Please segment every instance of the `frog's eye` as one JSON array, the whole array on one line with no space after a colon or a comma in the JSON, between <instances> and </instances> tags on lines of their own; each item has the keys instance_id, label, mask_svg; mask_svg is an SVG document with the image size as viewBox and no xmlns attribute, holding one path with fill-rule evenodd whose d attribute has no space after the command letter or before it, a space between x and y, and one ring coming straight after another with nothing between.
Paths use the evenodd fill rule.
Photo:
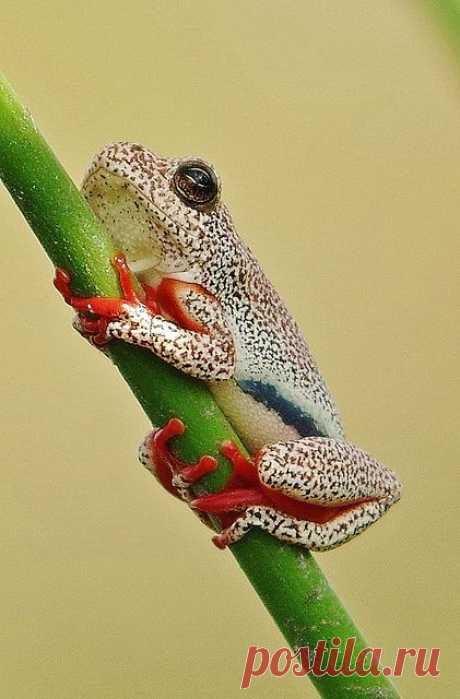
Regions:
<instances>
[{"instance_id":1,"label":"frog's eye","mask_svg":"<svg viewBox=\"0 0 460 699\"><path fill-rule=\"evenodd\" d=\"M202 162L198 161L189 161L179 165L174 175L173 181L176 192L185 203L196 208L207 208L214 203L217 197L219 189L218 181L214 172L209 166Z\"/></svg>"}]
</instances>

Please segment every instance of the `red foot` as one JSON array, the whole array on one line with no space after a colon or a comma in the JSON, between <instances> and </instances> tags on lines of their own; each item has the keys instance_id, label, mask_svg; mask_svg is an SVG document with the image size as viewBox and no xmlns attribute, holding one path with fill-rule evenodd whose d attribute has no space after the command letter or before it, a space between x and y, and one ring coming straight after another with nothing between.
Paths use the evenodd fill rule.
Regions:
<instances>
[{"instance_id":1,"label":"red foot","mask_svg":"<svg viewBox=\"0 0 460 699\"><path fill-rule=\"evenodd\" d=\"M154 463L157 476L164 487L177 496L176 490L172 484L172 479L175 474L180 474L188 483L193 483L217 468L217 463L216 459L208 455L202 456L197 464L190 464L181 460L172 453L169 447L169 442L172 438L183 434L185 430L184 422L177 418L171 418L163 428L161 428L154 434L150 444L150 449L151 457Z\"/></svg>"},{"instance_id":2,"label":"red foot","mask_svg":"<svg viewBox=\"0 0 460 699\"><path fill-rule=\"evenodd\" d=\"M232 478L238 476L246 482L258 484L259 481L255 464L252 460L248 459L241 454L241 452L235 443L231 441L226 441L221 445L220 452L224 456L231 462L234 468L234 472Z\"/></svg>"},{"instance_id":3,"label":"red foot","mask_svg":"<svg viewBox=\"0 0 460 699\"><path fill-rule=\"evenodd\" d=\"M133 284L133 279L124 255L119 252L112 261L117 272L122 294L121 298L95 297L81 297L74 295L71 289L71 278L68 272L60 267L56 269L54 285L61 294L66 302L78 312L82 331L94 344L101 345L109 341L106 335L106 331L109 321L120 316L128 305L138 305L142 303L137 294ZM157 312L157 308L153 298L149 297L149 307L152 312Z\"/></svg>"},{"instance_id":4,"label":"red foot","mask_svg":"<svg viewBox=\"0 0 460 699\"><path fill-rule=\"evenodd\" d=\"M78 312L89 313L109 319L118 317L126 304L131 304L136 305L141 303L134 289L130 272L124 255L119 254L113 259L113 264L117 271L122 294L122 298L95 297L83 297L75 296L71 289L71 278L68 272L61 268L57 268L54 281L54 285L64 298L64 300Z\"/></svg>"},{"instance_id":5,"label":"red foot","mask_svg":"<svg viewBox=\"0 0 460 699\"><path fill-rule=\"evenodd\" d=\"M244 457L235 443L228 441L222 444L220 451L233 464L233 473L223 490L218 493L201 496L190 503L193 508L209 514L216 514L220 517L244 510L251 506L270 504L260 484L256 466L253 461ZM230 518L224 518L230 522L235 519L234 513ZM215 541L216 545L221 545Z\"/></svg>"}]
</instances>

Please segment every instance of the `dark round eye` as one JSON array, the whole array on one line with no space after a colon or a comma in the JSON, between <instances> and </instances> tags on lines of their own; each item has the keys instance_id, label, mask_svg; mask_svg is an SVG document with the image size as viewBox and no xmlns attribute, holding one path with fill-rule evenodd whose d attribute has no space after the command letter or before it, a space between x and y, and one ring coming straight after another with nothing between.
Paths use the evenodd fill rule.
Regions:
<instances>
[{"instance_id":1,"label":"dark round eye","mask_svg":"<svg viewBox=\"0 0 460 699\"><path fill-rule=\"evenodd\" d=\"M186 162L179 165L174 175L174 185L178 194L185 203L196 208L206 207L213 203L217 197L219 188L217 179L215 174L211 168L202 162Z\"/></svg>"}]
</instances>

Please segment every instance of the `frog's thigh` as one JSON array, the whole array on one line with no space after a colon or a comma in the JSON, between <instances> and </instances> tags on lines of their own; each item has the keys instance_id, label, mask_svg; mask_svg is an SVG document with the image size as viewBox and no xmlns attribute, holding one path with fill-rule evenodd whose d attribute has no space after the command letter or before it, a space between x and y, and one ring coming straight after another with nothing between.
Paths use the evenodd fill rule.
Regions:
<instances>
[{"instance_id":1,"label":"frog's thigh","mask_svg":"<svg viewBox=\"0 0 460 699\"><path fill-rule=\"evenodd\" d=\"M297 500L323 506L341 506L360 502L365 499L382 498L395 502L400 496L401 484L394 472L359 448L347 442L321 437L309 437L298 440L267 445L259 453L256 461L260 480L267 487L275 492Z\"/></svg>"},{"instance_id":2,"label":"frog's thigh","mask_svg":"<svg viewBox=\"0 0 460 699\"><path fill-rule=\"evenodd\" d=\"M270 507L262 506L249 507L232 525L214 538L214 542L220 549L234 543L243 537L251 527L258 527L282 541L291 544L297 544L314 551L325 551L336 547L346 542L363 531L369 526L380 518L390 505L383 500L364 503L338 516L332 520L321 524L292 518Z\"/></svg>"}]
</instances>

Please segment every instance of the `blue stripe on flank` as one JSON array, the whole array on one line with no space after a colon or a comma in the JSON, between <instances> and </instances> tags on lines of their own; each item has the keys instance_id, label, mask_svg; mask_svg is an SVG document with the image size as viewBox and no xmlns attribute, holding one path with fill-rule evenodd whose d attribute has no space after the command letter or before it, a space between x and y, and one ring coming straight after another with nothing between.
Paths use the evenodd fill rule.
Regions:
<instances>
[{"instance_id":1,"label":"blue stripe on flank","mask_svg":"<svg viewBox=\"0 0 460 699\"><path fill-rule=\"evenodd\" d=\"M273 410L280 416L284 423L295 428L301 437L316 436L327 436L319 430L314 420L293 403L282 396L272 385L253 380L238 381L238 384L244 392L250 395L258 402Z\"/></svg>"}]
</instances>

